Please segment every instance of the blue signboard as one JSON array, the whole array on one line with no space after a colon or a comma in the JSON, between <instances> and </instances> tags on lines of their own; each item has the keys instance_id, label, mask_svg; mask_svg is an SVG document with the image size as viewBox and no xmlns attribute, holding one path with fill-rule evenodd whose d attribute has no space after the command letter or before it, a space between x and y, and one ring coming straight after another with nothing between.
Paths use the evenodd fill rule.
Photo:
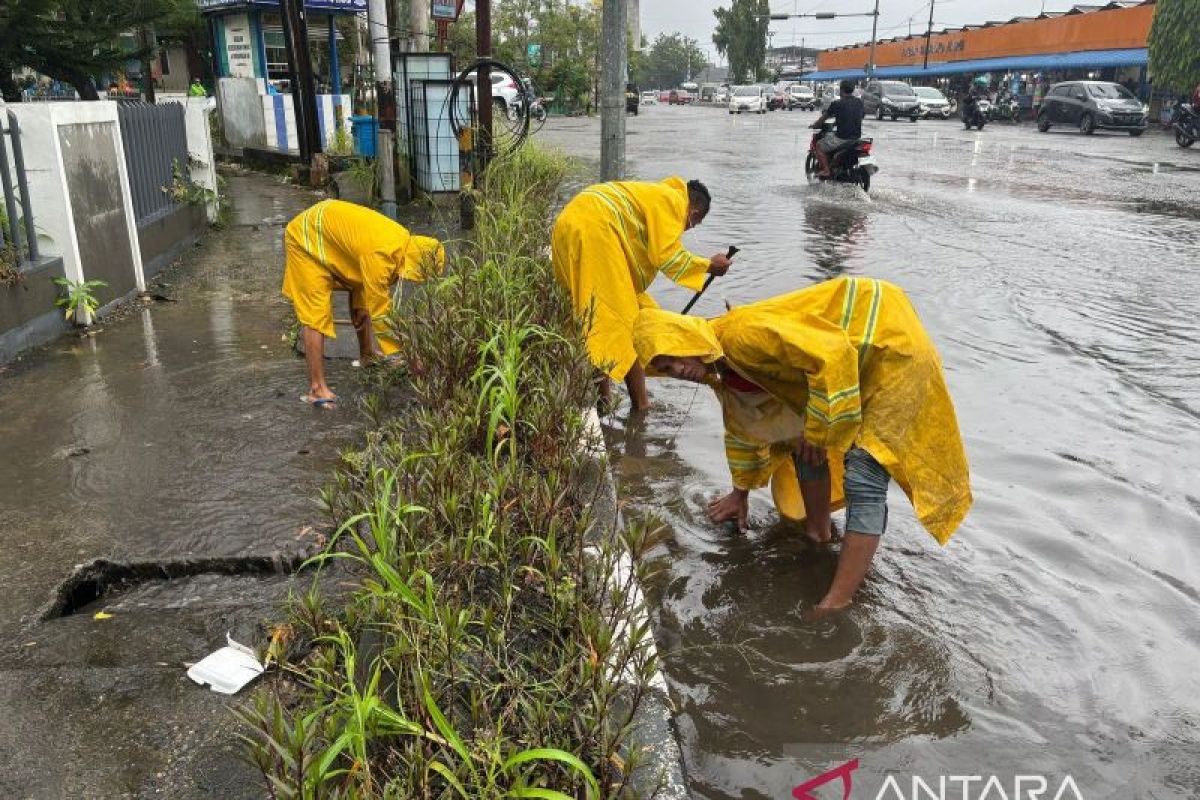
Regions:
<instances>
[{"instance_id":1,"label":"blue signboard","mask_svg":"<svg viewBox=\"0 0 1200 800\"><path fill-rule=\"evenodd\" d=\"M281 4L276 0L198 0L198 6L201 12L235 9L256 8L279 10ZM367 8L367 0L305 0L304 5L307 10L314 11L366 12Z\"/></svg>"}]
</instances>

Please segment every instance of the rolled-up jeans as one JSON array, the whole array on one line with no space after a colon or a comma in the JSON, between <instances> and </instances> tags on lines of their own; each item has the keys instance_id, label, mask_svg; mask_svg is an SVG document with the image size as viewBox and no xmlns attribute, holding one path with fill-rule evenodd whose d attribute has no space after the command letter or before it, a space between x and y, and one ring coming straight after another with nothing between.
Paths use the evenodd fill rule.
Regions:
<instances>
[{"instance_id":1,"label":"rolled-up jeans","mask_svg":"<svg viewBox=\"0 0 1200 800\"><path fill-rule=\"evenodd\" d=\"M879 536L885 532L888 519L887 494L890 477L884 468L865 450L856 446L845 454L844 493L847 507L845 528L847 532ZM802 481L829 479L830 474L828 463L814 467L797 458L798 477Z\"/></svg>"}]
</instances>

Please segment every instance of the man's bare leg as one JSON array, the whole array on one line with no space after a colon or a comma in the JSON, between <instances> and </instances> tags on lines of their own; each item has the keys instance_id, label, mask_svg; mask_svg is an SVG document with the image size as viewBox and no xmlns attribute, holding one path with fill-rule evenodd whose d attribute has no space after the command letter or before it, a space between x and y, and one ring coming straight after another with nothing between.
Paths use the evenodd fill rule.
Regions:
<instances>
[{"instance_id":1,"label":"man's bare leg","mask_svg":"<svg viewBox=\"0 0 1200 800\"><path fill-rule=\"evenodd\" d=\"M827 178L831 177L830 158L828 153L819 144L816 148L816 155L821 169L818 176Z\"/></svg>"},{"instance_id":2,"label":"man's bare leg","mask_svg":"<svg viewBox=\"0 0 1200 800\"><path fill-rule=\"evenodd\" d=\"M817 606L815 611L827 613L844 609L851 604L856 593L865 579L880 541L881 536L851 532L847 532L844 537L840 554L833 581L825 596Z\"/></svg>"},{"instance_id":3,"label":"man's bare leg","mask_svg":"<svg viewBox=\"0 0 1200 800\"><path fill-rule=\"evenodd\" d=\"M324 346L325 338L323 334L307 326L302 326L301 333L304 345L306 362L310 387L309 392L309 398L316 400L337 400L336 396L326 384L324 369Z\"/></svg>"},{"instance_id":4,"label":"man's bare leg","mask_svg":"<svg viewBox=\"0 0 1200 800\"><path fill-rule=\"evenodd\" d=\"M640 363L635 363L626 374L625 383L631 400L633 412L640 412L648 410L650 405L646 387L646 374Z\"/></svg>"},{"instance_id":5,"label":"man's bare leg","mask_svg":"<svg viewBox=\"0 0 1200 800\"><path fill-rule=\"evenodd\" d=\"M830 542L832 537L831 504L831 478L827 472L824 477L816 480L803 480L799 481L801 495L804 503L806 534L815 543L822 544Z\"/></svg>"},{"instance_id":6,"label":"man's bare leg","mask_svg":"<svg viewBox=\"0 0 1200 800\"><path fill-rule=\"evenodd\" d=\"M360 362L364 367L375 359L375 352L372 334L372 324L369 314L365 311L354 310L351 315L359 345L360 357Z\"/></svg>"}]
</instances>

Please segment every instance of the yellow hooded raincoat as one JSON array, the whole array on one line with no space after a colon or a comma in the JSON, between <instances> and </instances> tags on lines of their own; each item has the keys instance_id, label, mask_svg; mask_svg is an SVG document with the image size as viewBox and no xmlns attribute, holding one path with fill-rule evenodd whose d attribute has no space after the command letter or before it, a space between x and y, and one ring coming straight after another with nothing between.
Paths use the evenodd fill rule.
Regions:
<instances>
[{"instance_id":1,"label":"yellow hooded raincoat","mask_svg":"<svg viewBox=\"0 0 1200 800\"><path fill-rule=\"evenodd\" d=\"M584 190L567 204L555 223L552 242L553 263L558 280L572 295L575 310L580 319L592 319L587 342L592 361L616 380L622 380L637 359L630 334L640 307L658 307L646 292L659 271L680 285L697 292L702 286L711 262L687 251L682 244L689 204L686 182L674 176L658 183L616 182L594 185Z\"/></svg>"},{"instance_id":2,"label":"yellow hooded raincoat","mask_svg":"<svg viewBox=\"0 0 1200 800\"><path fill-rule=\"evenodd\" d=\"M840 469L843 456L854 444L869 452L908 495L922 524L940 543L945 545L972 505L967 461L938 355L904 292L892 284L868 278L842 278L743 307L711 321L654 310L642 311L634 328L634 343L643 365L657 355L698 356L711 363L723 358L727 366L766 393L745 393L714 379L724 412L727 456L735 487L757 489L770 482L782 514L795 519L804 517L791 456L792 442L799 436L830 451L835 508L842 503Z\"/></svg>"},{"instance_id":3,"label":"yellow hooded raincoat","mask_svg":"<svg viewBox=\"0 0 1200 800\"><path fill-rule=\"evenodd\" d=\"M413 235L401 225L366 207L338 200L325 200L311 207L290 221L285 232L285 271L282 292L293 302L298 321L330 338L335 337L331 292L338 289L351 291L351 308L363 308L370 314L379 343L385 354L395 353L397 343L388 333L386 318L391 311L392 288L399 279L421 281L444 270L445 250L436 239Z\"/></svg>"}]
</instances>

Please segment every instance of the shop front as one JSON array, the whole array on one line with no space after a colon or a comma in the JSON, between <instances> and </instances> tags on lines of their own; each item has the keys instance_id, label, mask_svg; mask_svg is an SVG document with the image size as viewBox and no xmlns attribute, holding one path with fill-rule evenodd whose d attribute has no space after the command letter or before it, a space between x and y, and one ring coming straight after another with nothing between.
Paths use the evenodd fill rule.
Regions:
<instances>
[{"instance_id":1,"label":"shop front","mask_svg":"<svg viewBox=\"0 0 1200 800\"><path fill-rule=\"evenodd\" d=\"M1105 80L1121 83L1147 101L1152 95L1147 73L1148 56L1147 43L1155 6L1154 0L1115 2L1102 6L1077 6L1068 11L946 30L930 35L926 54L926 36L904 37L875 43L876 78L907 80L915 84L937 86L950 96L961 94L972 81L983 77L994 92L1010 92L1024 109L1032 106L1050 84L1063 80L1082 79ZM872 51L869 43L825 50L819 54L817 71L806 76L807 80L828 81L865 79Z\"/></svg>"}]
</instances>

